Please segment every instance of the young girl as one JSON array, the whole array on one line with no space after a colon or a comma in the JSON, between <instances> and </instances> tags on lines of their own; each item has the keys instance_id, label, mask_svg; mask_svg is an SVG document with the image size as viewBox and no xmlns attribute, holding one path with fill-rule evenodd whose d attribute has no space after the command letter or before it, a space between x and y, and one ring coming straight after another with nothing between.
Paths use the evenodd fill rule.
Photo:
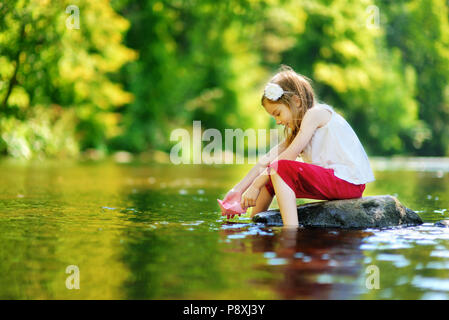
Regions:
<instances>
[{"instance_id":1,"label":"young girl","mask_svg":"<svg viewBox=\"0 0 449 320\"><path fill-rule=\"evenodd\" d=\"M305 198L323 200L358 198L362 196L366 184L375 180L367 155L356 134L346 120L329 105L318 103L313 90L307 78L298 74L290 67L283 65L280 70L267 84L261 102L266 112L275 118L277 123L284 125L286 138L263 157L237 185L227 193L224 201L240 201L242 208L254 207L251 216L268 209L275 194L276 195L284 226L298 226L296 198ZM299 154L305 162L295 161Z\"/></svg>"}]
</instances>

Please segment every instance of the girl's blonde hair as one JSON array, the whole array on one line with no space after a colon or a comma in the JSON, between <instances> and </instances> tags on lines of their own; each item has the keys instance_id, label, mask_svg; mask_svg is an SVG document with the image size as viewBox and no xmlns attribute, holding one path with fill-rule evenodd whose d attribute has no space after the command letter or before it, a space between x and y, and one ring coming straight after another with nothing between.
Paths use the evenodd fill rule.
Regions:
<instances>
[{"instance_id":1,"label":"girl's blonde hair","mask_svg":"<svg viewBox=\"0 0 449 320\"><path fill-rule=\"evenodd\" d=\"M292 114L293 122L293 129L291 129L286 126L284 132L286 137L287 145L290 145L293 140L300 130L301 123L307 110L308 110L314 106L316 100L314 91L311 85L311 80L308 78L295 72L292 68L286 65L281 65L277 73L273 76L269 82L278 84L284 91L284 94L276 101L271 101L264 95L262 96L261 103L264 104L265 99L272 103L283 103L288 106ZM299 98L300 103L299 107L294 103L293 98L295 95Z\"/></svg>"}]
</instances>

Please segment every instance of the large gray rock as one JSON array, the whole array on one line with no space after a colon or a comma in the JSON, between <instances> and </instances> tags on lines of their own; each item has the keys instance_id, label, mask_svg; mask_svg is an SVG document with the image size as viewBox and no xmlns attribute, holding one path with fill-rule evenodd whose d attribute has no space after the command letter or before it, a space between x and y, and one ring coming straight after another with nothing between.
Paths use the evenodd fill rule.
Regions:
<instances>
[{"instance_id":1,"label":"large gray rock","mask_svg":"<svg viewBox=\"0 0 449 320\"><path fill-rule=\"evenodd\" d=\"M299 224L306 227L319 227L342 228L354 229L377 228L405 225L409 226L422 224L423 222L419 216L412 210L404 206L394 197L390 195L382 195L380 196L368 196L360 198L314 202L298 206L298 214ZM282 225L282 218L279 209L262 212L257 214L253 218L253 222L259 222L271 225Z\"/></svg>"}]
</instances>

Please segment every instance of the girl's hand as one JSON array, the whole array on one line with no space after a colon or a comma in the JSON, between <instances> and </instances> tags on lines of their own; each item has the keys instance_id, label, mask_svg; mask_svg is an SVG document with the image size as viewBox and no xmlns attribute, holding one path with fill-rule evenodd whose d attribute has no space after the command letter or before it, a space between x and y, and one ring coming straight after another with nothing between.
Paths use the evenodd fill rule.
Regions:
<instances>
[{"instance_id":1,"label":"girl's hand","mask_svg":"<svg viewBox=\"0 0 449 320\"><path fill-rule=\"evenodd\" d=\"M256 201L259 195L261 189L253 185L251 185L242 196L241 204L242 208L246 208L255 206L256 205Z\"/></svg>"},{"instance_id":2,"label":"girl's hand","mask_svg":"<svg viewBox=\"0 0 449 320\"><path fill-rule=\"evenodd\" d=\"M223 202L233 203L238 202L236 203L241 203L241 200L242 192L237 190L233 188L227 193L223 200ZM234 214L229 214L225 216L227 216L227 219L232 218L236 215ZM223 212L222 215L224 215Z\"/></svg>"},{"instance_id":3,"label":"girl's hand","mask_svg":"<svg viewBox=\"0 0 449 320\"><path fill-rule=\"evenodd\" d=\"M223 202L228 202L230 203L235 202L239 202L240 204L241 200L242 192L238 191L234 189L231 189L226 195L223 200Z\"/></svg>"}]
</instances>

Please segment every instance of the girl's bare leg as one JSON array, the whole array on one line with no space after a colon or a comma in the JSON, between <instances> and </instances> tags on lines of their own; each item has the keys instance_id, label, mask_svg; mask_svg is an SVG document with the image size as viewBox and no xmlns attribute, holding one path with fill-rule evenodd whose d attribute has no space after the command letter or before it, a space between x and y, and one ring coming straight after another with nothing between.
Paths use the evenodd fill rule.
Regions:
<instances>
[{"instance_id":1,"label":"girl's bare leg","mask_svg":"<svg viewBox=\"0 0 449 320\"><path fill-rule=\"evenodd\" d=\"M252 211L250 216L251 218L256 214L260 212L267 211L273 199L273 197L268 191L266 187L264 186L261 190L259 195L256 201L256 206L252 208Z\"/></svg>"},{"instance_id":2,"label":"girl's bare leg","mask_svg":"<svg viewBox=\"0 0 449 320\"><path fill-rule=\"evenodd\" d=\"M292 227L299 226L297 212L296 196L294 192L282 178L274 170L271 174L271 179L275 192L279 206L284 226Z\"/></svg>"}]
</instances>

